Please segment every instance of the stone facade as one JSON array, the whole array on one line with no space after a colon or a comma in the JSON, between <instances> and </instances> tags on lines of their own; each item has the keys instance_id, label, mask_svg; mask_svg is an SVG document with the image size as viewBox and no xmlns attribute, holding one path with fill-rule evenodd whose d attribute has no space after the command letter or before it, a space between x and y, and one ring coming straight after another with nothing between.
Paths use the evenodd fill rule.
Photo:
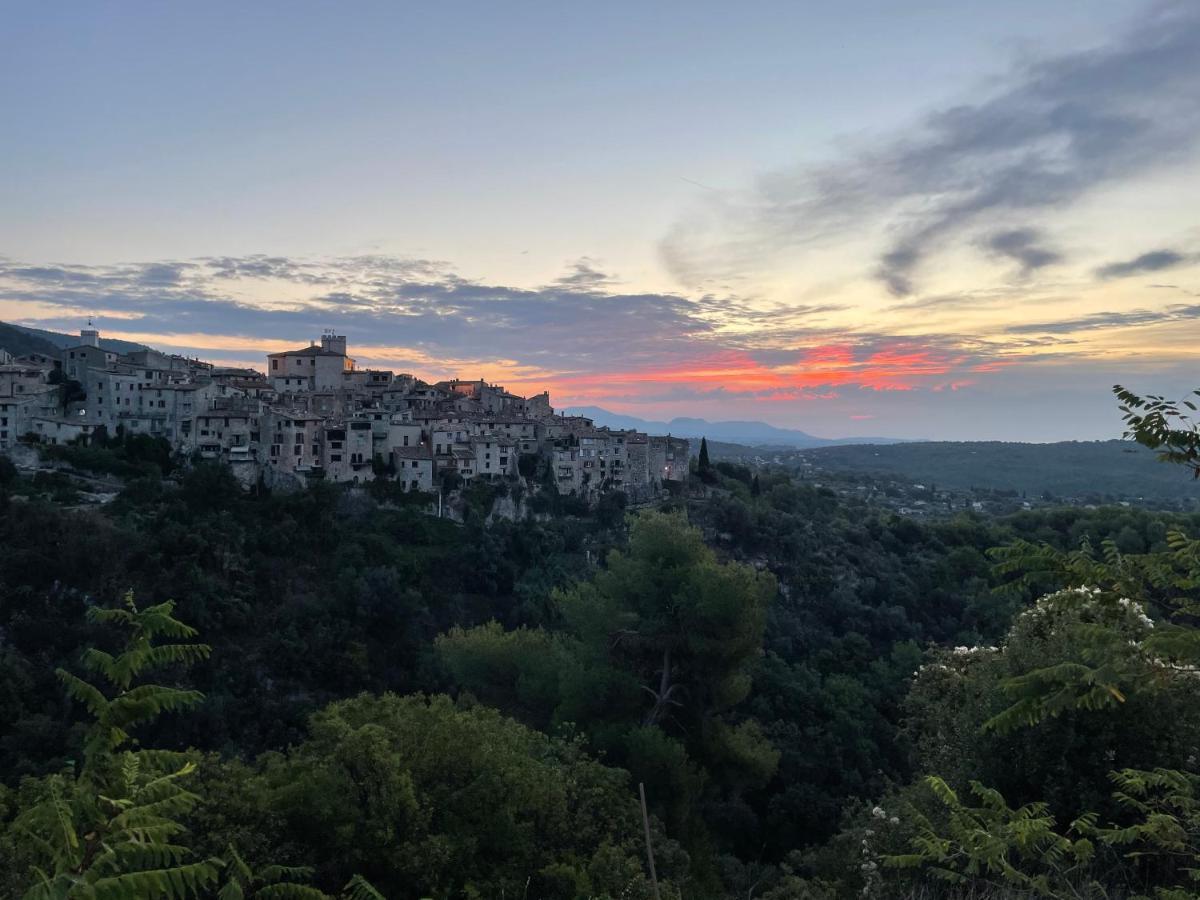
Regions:
<instances>
[{"instance_id":1,"label":"stone facade","mask_svg":"<svg viewBox=\"0 0 1200 900\"><path fill-rule=\"evenodd\" d=\"M0 451L25 438L56 443L86 440L99 433L137 433L163 437L182 454L229 464L242 482L298 487L313 480L360 483L379 477L394 478L406 490L431 491L452 471L462 480L518 478L523 456L541 462L560 491L590 496L608 490L644 493L687 476L688 441L597 427L587 417L555 415L548 392L525 398L480 379L456 379L429 384L409 374L358 368L343 337L329 332L308 347L266 355L266 375L252 369L218 368L202 361L145 350L121 355L102 348L98 331L89 327L58 359L0 357Z\"/></svg>"}]
</instances>

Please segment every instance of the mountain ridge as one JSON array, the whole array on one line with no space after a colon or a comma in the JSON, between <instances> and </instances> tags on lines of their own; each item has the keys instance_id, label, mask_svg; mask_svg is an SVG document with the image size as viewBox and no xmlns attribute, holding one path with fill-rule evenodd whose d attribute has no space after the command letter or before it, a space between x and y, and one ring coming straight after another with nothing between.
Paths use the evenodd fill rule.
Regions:
<instances>
[{"instance_id":1,"label":"mountain ridge","mask_svg":"<svg viewBox=\"0 0 1200 900\"><path fill-rule=\"evenodd\" d=\"M597 425L619 428L631 428L652 433L667 433L690 438L706 437L710 440L754 446L783 446L793 448L810 448L840 446L851 444L886 444L909 443L908 439L881 437L822 438L797 429L780 428L764 422L735 420L714 422L694 417L676 417L668 421L655 421L613 412L597 406L567 407L564 414L585 416L594 420Z\"/></svg>"},{"instance_id":2,"label":"mountain ridge","mask_svg":"<svg viewBox=\"0 0 1200 900\"><path fill-rule=\"evenodd\" d=\"M45 330L12 323L0 322L0 346L17 356L22 354L7 347L4 342L6 334L11 342L19 340L10 334L14 331L31 338L46 342L60 350L79 345L79 335ZM148 349L146 345L134 342L101 337L100 346L104 349L119 353L126 353ZM36 352L48 352L43 349ZM24 349L21 353L30 352Z\"/></svg>"}]
</instances>

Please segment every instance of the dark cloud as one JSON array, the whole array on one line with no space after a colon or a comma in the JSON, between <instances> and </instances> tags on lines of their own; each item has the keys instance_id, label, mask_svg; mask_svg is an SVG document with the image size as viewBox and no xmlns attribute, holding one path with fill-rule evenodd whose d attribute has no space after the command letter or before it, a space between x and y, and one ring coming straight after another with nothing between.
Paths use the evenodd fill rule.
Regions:
<instances>
[{"instance_id":1,"label":"dark cloud","mask_svg":"<svg viewBox=\"0 0 1200 900\"><path fill-rule=\"evenodd\" d=\"M240 257L215 257L202 260L209 268L214 277L226 279L276 279L312 283L321 281L307 267L285 257L258 255L251 255Z\"/></svg>"},{"instance_id":2,"label":"dark cloud","mask_svg":"<svg viewBox=\"0 0 1200 900\"><path fill-rule=\"evenodd\" d=\"M1175 304L1159 310L1142 309L1123 312L1100 312L1070 319L1048 322L1022 324L1010 326L1005 330L1009 333L1032 333L1039 334L1070 333L1088 330L1155 325L1173 321L1200 319L1200 305L1189 305Z\"/></svg>"},{"instance_id":3,"label":"dark cloud","mask_svg":"<svg viewBox=\"0 0 1200 900\"><path fill-rule=\"evenodd\" d=\"M152 287L175 286L180 284L186 273L195 268L193 264L183 263L153 263L138 267L131 273L141 284Z\"/></svg>"},{"instance_id":4,"label":"dark cloud","mask_svg":"<svg viewBox=\"0 0 1200 900\"><path fill-rule=\"evenodd\" d=\"M1028 227L995 232L985 237L981 244L993 255L1012 260L1020 265L1022 274L1028 274L1041 268L1061 261L1061 254L1047 247L1044 235L1039 229Z\"/></svg>"},{"instance_id":5,"label":"dark cloud","mask_svg":"<svg viewBox=\"0 0 1200 900\"><path fill-rule=\"evenodd\" d=\"M337 328L356 346L404 350L438 359L482 359L509 361L558 373L613 373L694 365L696 359L737 353L740 365L793 367L806 348L822 344L849 347L866 356L895 346L896 339L864 329L851 334L822 322L826 314L843 308L835 304L769 304L728 296L622 292L601 289L589 278L532 290L468 281L434 263L373 257L320 261L249 258L109 267L34 267L0 261L0 300L33 302L62 312L31 323L59 330L75 330L83 314L97 313L102 329L107 315L126 333L189 336L203 345L189 349L208 352L221 336L292 341L301 346L325 328ZM230 294L229 278L281 278L313 281L314 289L300 301L259 305ZM949 357L984 362L1003 352L1002 345L971 345L971 338L939 335L916 338L922 347Z\"/></svg>"},{"instance_id":6,"label":"dark cloud","mask_svg":"<svg viewBox=\"0 0 1200 900\"><path fill-rule=\"evenodd\" d=\"M603 289L615 284L615 280L609 275L601 271L594 265L594 261L584 257L572 264L570 273L556 280L554 284L562 287L582 289Z\"/></svg>"},{"instance_id":7,"label":"dark cloud","mask_svg":"<svg viewBox=\"0 0 1200 900\"><path fill-rule=\"evenodd\" d=\"M851 231L887 225L889 244L882 253L875 274L893 295L912 293L919 267L931 253L985 217L1059 209L1093 189L1184 158L1200 131L1200 2L1177 0L1154 5L1139 21L1107 45L1092 50L1048 57L1016 67L984 98L939 111L892 140L824 166L809 166L765 176L748 196L721 195L672 230L661 246L664 261L684 283L693 284L759 268L766 259Z\"/></svg>"},{"instance_id":8,"label":"dark cloud","mask_svg":"<svg viewBox=\"0 0 1200 900\"><path fill-rule=\"evenodd\" d=\"M51 285L60 284L85 285L95 285L100 283L101 278L96 272L85 269L59 266L25 266L11 265L0 266L0 273L29 282Z\"/></svg>"},{"instance_id":9,"label":"dark cloud","mask_svg":"<svg viewBox=\"0 0 1200 900\"><path fill-rule=\"evenodd\" d=\"M921 255L920 245L918 241L905 241L884 254L876 271L876 275L884 284L893 296L906 296L913 292L913 282L909 274Z\"/></svg>"},{"instance_id":10,"label":"dark cloud","mask_svg":"<svg viewBox=\"0 0 1200 900\"><path fill-rule=\"evenodd\" d=\"M1107 280L1141 273L1159 271L1175 267L1189 261L1187 256L1170 249L1162 249L1145 253L1129 260L1107 264L1096 270L1096 277Z\"/></svg>"},{"instance_id":11,"label":"dark cloud","mask_svg":"<svg viewBox=\"0 0 1200 900\"><path fill-rule=\"evenodd\" d=\"M165 334L202 334L256 336L304 342L328 326L340 329L358 343L416 347L447 357L503 358L568 369L582 366L599 369L618 361L622 365L686 355L716 329L706 316L720 316L723 305L666 294L604 292L591 277L534 291L469 282L430 263L372 257L316 262L251 257L242 259L203 260L200 264L152 264L134 267L34 267L0 263L0 299L36 302L45 306L119 316L125 330ZM245 302L226 293L221 287L228 278L280 278L336 287L299 302L267 307Z\"/></svg>"}]
</instances>

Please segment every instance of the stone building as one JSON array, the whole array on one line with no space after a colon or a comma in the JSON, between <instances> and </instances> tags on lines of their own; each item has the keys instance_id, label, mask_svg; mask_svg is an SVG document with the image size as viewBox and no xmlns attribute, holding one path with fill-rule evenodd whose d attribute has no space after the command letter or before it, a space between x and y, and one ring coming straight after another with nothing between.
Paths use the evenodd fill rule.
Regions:
<instances>
[{"instance_id":1,"label":"stone building","mask_svg":"<svg viewBox=\"0 0 1200 900\"><path fill-rule=\"evenodd\" d=\"M328 332L308 347L266 355L266 375L253 369L226 367L146 349L121 354L103 348L98 331L90 326L58 357L0 360L0 451L28 434L47 442L87 441L100 433L127 432L161 437L182 454L229 464L243 485L299 486L314 480L361 484L386 473L408 490L433 491L450 471L464 480L520 478L522 457L541 457L559 491L591 498L607 489L643 494L687 475L688 441L596 426L588 417L555 415L547 392L524 398L483 380L452 379L431 384L406 373L358 368L343 336Z\"/></svg>"}]
</instances>

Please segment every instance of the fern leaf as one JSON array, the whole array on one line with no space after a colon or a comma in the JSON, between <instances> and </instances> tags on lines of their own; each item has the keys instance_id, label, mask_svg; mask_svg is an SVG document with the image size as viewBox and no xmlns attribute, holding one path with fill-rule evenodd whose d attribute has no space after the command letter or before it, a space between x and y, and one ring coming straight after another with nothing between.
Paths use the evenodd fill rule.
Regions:
<instances>
[{"instance_id":1,"label":"fern leaf","mask_svg":"<svg viewBox=\"0 0 1200 900\"><path fill-rule=\"evenodd\" d=\"M386 900L386 898L363 877L357 874L352 877L343 890L347 900Z\"/></svg>"},{"instance_id":2,"label":"fern leaf","mask_svg":"<svg viewBox=\"0 0 1200 900\"><path fill-rule=\"evenodd\" d=\"M330 900L329 895L314 887L292 883L279 883L265 886L256 890L253 896L256 900Z\"/></svg>"},{"instance_id":3,"label":"fern leaf","mask_svg":"<svg viewBox=\"0 0 1200 900\"><path fill-rule=\"evenodd\" d=\"M258 875L259 879L266 883L287 882L299 882L306 881L312 878L314 870L310 867L304 866L293 866L271 865L263 868Z\"/></svg>"},{"instance_id":4,"label":"fern leaf","mask_svg":"<svg viewBox=\"0 0 1200 900\"><path fill-rule=\"evenodd\" d=\"M71 697L85 706L92 715L98 718L102 716L108 707L108 701L100 690L91 684L62 669L56 669L56 675L66 688Z\"/></svg>"},{"instance_id":5,"label":"fern leaf","mask_svg":"<svg viewBox=\"0 0 1200 900\"><path fill-rule=\"evenodd\" d=\"M166 869L132 872L97 880L93 886L96 900L154 900L159 897L168 900L183 900L200 896L217 881L218 868L213 861L203 861Z\"/></svg>"}]
</instances>

